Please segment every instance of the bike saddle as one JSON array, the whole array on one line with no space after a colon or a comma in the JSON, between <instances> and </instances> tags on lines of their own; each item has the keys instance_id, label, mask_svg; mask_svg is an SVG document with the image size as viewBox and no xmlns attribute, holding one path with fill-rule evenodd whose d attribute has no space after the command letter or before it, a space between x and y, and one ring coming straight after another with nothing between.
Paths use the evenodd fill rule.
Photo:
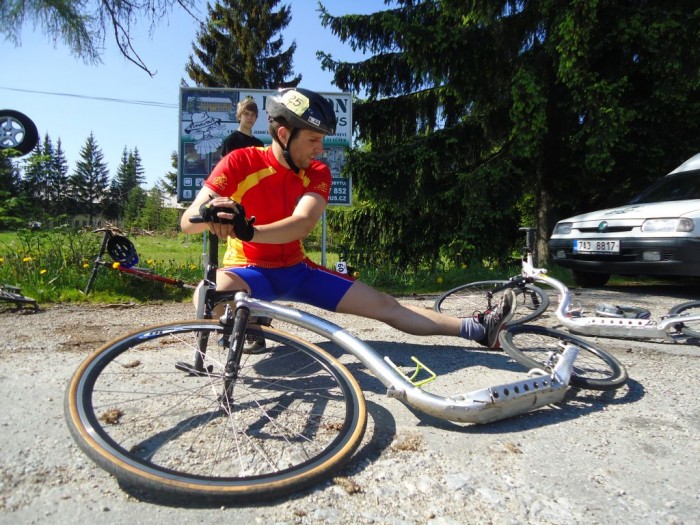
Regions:
<instances>
[{"instance_id":1,"label":"bike saddle","mask_svg":"<svg viewBox=\"0 0 700 525\"><path fill-rule=\"evenodd\" d=\"M138 263L139 259L134 244L127 238L120 235L112 235L108 241L107 246L107 252L113 260L128 268L130 268Z\"/></svg>"}]
</instances>

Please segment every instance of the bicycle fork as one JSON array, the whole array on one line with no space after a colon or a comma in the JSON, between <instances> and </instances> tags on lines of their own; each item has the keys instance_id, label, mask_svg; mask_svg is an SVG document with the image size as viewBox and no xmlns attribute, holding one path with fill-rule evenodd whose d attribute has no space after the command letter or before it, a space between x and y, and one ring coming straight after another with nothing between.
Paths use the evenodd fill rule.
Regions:
<instances>
[{"instance_id":1,"label":"bicycle fork","mask_svg":"<svg viewBox=\"0 0 700 525\"><path fill-rule=\"evenodd\" d=\"M232 331L224 330L223 342L224 348L228 348L226 363L224 368L223 387L223 392L219 399L220 408L229 415L232 410L234 402L234 387L241 367L240 364L242 356L246 330L250 316L250 309L244 305L237 306L232 314L230 305L227 305L224 313L221 318L221 322L223 326L232 326Z\"/></svg>"}]
</instances>

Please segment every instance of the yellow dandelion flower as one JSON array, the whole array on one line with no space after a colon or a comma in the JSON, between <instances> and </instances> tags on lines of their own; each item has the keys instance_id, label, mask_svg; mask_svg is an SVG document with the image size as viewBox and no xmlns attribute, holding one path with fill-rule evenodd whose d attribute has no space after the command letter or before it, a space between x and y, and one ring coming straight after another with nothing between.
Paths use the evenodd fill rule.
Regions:
<instances>
[{"instance_id":1,"label":"yellow dandelion flower","mask_svg":"<svg viewBox=\"0 0 700 525\"><path fill-rule=\"evenodd\" d=\"M437 282L438 284L442 284L443 282L443 277L439 276L438 278L437 276Z\"/></svg>"},{"instance_id":2,"label":"yellow dandelion flower","mask_svg":"<svg viewBox=\"0 0 700 525\"><path fill-rule=\"evenodd\" d=\"M31 257L24 257L22 261L23 262L30 262L34 259Z\"/></svg>"},{"instance_id":3,"label":"yellow dandelion flower","mask_svg":"<svg viewBox=\"0 0 700 525\"><path fill-rule=\"evenodd\" d=\"M112 268L117 269L120 267L120 263L119 262L115 262L112 264Z\"/></svg>"},{"instance_id":4,"label":"yellow dandelion flower","mask_svg":"<svg viewBox=\"0 0 700 525\"><path fill-rule=\"evenodd\" d=\"M40 275L43 275L47 273L47 270L45 269L40 270Z\"/></svg>"},{"instance_id":5,"label":"yellow dandelion flower","mask_svg":"<svg viewBox=\"0 0 700 525\"><path fill-rule=\"evenodd\" d=\"M83 263L82 267L86 269L87 267L88 269L90 265L87 263Z\"/></svg>"}]
</instances>

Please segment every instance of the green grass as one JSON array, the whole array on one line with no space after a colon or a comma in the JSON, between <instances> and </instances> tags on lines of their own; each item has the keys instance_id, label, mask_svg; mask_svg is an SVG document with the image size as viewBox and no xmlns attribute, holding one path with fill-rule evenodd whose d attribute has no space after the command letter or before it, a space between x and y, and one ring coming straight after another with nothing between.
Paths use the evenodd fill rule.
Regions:
<instances>
[{"instance_id":1,"label":"green grass","mask_svg":"<svg viewBox=\"0 0 700 525\"><path fill-rule=\"evenodd\" d=\"M157 282L139 279L105 267L100 267L92 291L87 296L83 293L91 273L94 259L99 251L102 235L58 229L36 232L0 233L0 284L18 285L25 295L35 298L42 304L57 302L139 302L159 300L182 301L191 299L191 290L174 287ZM467 282L507 278L519 273L519 263L515 259L510 267L494 268L482 262L459 268L442 268L414 271L404 268L358 267L354 269L360 279L374 287L394 295L438 294ZM136 248L140 258L139 266L149 268L157 274L196 284L203 276L205 246L201 235L129 236ZM309 243L307 252L311 259L320 264L323 256L317 244ZM571 284L570 272L552 267L550 273L567 284ZM333 268L338 259L338 254L329 249L326 255L326 266ZM220 246L220 260L224 250L223 242Z\"/></svg>"}]
</instances>

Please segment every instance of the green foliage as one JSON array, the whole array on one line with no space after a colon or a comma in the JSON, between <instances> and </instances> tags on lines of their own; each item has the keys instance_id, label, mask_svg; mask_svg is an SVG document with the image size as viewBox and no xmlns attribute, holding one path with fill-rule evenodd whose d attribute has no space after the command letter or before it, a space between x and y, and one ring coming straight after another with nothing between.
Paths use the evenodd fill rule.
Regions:
<instances>
[{"instance_id":1,"label":"green foliage","mask_svg":"<svg viewBox=\"0 0 700 525\"><path fill-rule=\"evenodd\" d=\"M80 152L81 158L77 161L75 170L69 181L71 196L75 203L76 209L88 215L92 224L95 217L99 215L107 201L109 182L109 174L107 166L104 160L104 155L99 147L93 134L91 132Z\"/></svg>"},{"instance_id":2,"label":"green foliage","mask_svg":"<svg viewBox=\"0 0 700 525\"><path fill-rule=\"evenodd\" d=\"M186 68L187 75L200 87L242 87L262 89L299 84L301 75L286 80L293 73L292 58L297 44L293 43L283 51L283 39L279 34L289 24L291 9L287 4L274 11L281 0L220 0L216 3L207 5L208 13L207 21L201 24L193 50L195 55L190 55Z\"/></svg>"},{"instance_id":3,"label":"green foliage","mask_svg":"<svg viewBox=\"0 0 700 525\"><path fill-rule=\"evenodd\" d=\"M54 42L62 41L75 56L90 64L100 64L106 35L113 35L118 48L124 57L151 75L152 73L141 59L131 40L130 31L137 22L154 25L165 19L174 5L189 11L198 5L192 0L141 0L137 2L87 0L78 2L71 0L2 0L0 4L0 33L16 45L20 45L22 29L27 22L41 27L42 31L36 34L42 34Z\"/></svg>"},{"instance_id":4,"label":"green foliage","mask_svg":"<svg viewBox=\"0 0 700 525\"><path fill-rule=\"evenodd\" d=\"M154 281L140 279L119 272L109 267L100 267L92 292L88 298L82 294L93 268L93 262L99 251L102 238L95 234L77 231L70 228L58 228L34 232L26 230L10 235L6 234L0 237L0 283L20 286L23 293L43 303L92 300L115 300L184 299L191 296L191 290L184 290ZM157 274L195 284L201 279L203 272L201 261L201 243L189 236L180 235L167 238L140 237L132 239L140 256L139 266L146 267Z\"/></svg>"},{"instance_id":5,"label":"green foliage","mask_svg":"<svg viewBox=\"0 0 700 525\"><path fill-rule=\"evenodd\" d=\"M517 226L537 226L543 238L550 232L555 221L570 214L622 203L650 182L698 151L696 137L700 135L700 49L697 45L699 12L693 2L656 0L641 3L612 0L560 2L462 2L454 0L397 0L393 9L368 15L333 16L322 6L320 21L347 45L372 54L356 63L337 61L328 53L318 52L322 67L333 72L335 86L365 95L353 105L355 135L363 149L350 153L345 175L353 177L355 208L331 217L333 230L346 231L352 250L408 267L436 264L438 255L459 263L465 256L500 260L518 240Z\"/></svg>"}]
</instances>

